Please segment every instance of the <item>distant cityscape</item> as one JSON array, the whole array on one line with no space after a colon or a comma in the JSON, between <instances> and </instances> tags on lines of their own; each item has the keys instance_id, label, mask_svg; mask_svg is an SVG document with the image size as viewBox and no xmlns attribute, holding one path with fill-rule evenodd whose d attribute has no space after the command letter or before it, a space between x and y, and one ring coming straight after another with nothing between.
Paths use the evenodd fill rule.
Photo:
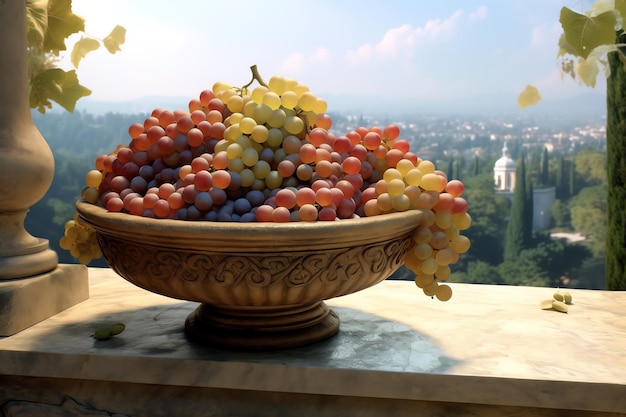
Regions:
<instances>
[{"instance_id":1,"label":"distant cityscape","mask_svg":"<svg viewBox=\"0 0 626 417\"><path fill-rule=\"evenodd\" d=\"M396 120L386 117L377 117L361 115L342 115L333 119L333 130L337 132L346 132L359 126L383 126L390 123L396 123L400 128L402 137L411 143L411 147L421 158L436 161L442 161L461 158L470 159L476 156L487 159L500 157L503 142L519 142L523 148L541 150L545 147L551 154L568 155L586 147L605 151L606 143L606 128L604 118L599 116L585 119L555 119L551 117L501 116L486 117L474 116L413 116Z\"/></svg>"}]
</instances>

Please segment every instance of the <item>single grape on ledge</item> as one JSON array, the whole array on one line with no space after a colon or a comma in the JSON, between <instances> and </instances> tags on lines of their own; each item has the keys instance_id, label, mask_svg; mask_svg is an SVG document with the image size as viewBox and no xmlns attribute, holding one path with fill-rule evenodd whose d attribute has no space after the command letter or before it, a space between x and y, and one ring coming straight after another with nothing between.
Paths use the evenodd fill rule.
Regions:
<instances>
[{"instance_id":1,"label":"single grape on ledge","mask_svg":"<svg viewBox=\"0 0 626 417\"><path fill-rule=\"evenodd\" d=\"M327 103L310 92L307 86L291 79L273 75L266 84L253 65L251 82L239 88L220 81L191 100L186 110L154 109L148 118L129 127L130 141L109 154L97 157L94 170L87 173L82 198L93 204L98 204L110 211L155 218L189 221L254 222L335 221L409 210L423 210L422 222L416 225L412 247L405 257L405 266L416 274L415 283L427 295L446 302L453 295L450 286L439 283L448 279L451 265L470 247L470 240L460 233L471 225L467 202L462 196L465 187L460 180L451 180L430 161L422 159L410 150L408 141L401 138L399 127L393 124L383 127L359 127L342 135L331 133L332 119L327 113ZM67 223L61 245L84 264L101 256L95 237L95 231L74 219Z\"/></svg>"}]
</instances>

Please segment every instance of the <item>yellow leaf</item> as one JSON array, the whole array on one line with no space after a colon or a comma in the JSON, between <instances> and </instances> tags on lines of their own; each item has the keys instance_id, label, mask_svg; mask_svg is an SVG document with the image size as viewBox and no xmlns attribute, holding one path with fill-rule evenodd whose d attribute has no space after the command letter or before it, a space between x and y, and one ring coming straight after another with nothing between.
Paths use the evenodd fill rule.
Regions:
<instances>
[{"instance_id":1,"label":"yellow leaf","mask_svg":"<svg viewBox=\"0 0 626 417\"><path fill-rule=\"evenodd\" d=\"M99 48L100 44L96 39L82 37L74 46L71 55L71 62L74 67L78 68L80 60L82 60L86 55L88 53Z\"/></svg>"},{"instance_id":2,"label":"yellow leaf","mask_svg":"<svg viewBox=\"0 0 626 417\"><path fill-rule=\"evenodd\" d=\"M615 0L614 5L616 11L621 15L622 19L626 19L626 0Z\"/></svg>"},{"instance_id":3,"label":"yellow leaf","mask_svg":"<svg viewBox=\"0 0 626 417\"><path fill-rule=\"evenodd\" d=\"M44 113L46 107L51 108L50 100L55 101L69 112L73 112L77 101L82 97L90 95L91 91L80 84L75 71L64 71L58 68L53 68L41 72L33 76L30 83L30 104L31 108L38 108L40 112Z\"/></svg>"},{"instance_id":4,"label":"yellow leaf","mask_svg":"<svg viewBox=\"0 0 626 417\"><path fill-rule=\"evenodd\" d=\"M525 108L525 107L534 105L538 103L541 99L541 97L536 87L529 85L527 85L523 91L519 94L518 99L518 104L521 109Z\"/></svg>"},{"instance_id":5,"label":"yellow leaf","mask_svg":"<svg viewBox=\"0 0 626 417\"><path fill-rule=\"evenodd\" d=\"M117 25L111 32L108 36L104 38L103 42L108 51L112 54L116 53L117 51L121 50L119 46L125 42L125 36L126 30L124 27Z\"/></svg>"},{"instance_id":6,"label":"yellow leaf","mask_svg":"<svg viewBox=\"0 0 626 417\"><path fill-rule=\"evenodd\" d=\"M594 88L596 83L597 76L599 72L598 63L596 57L590 57L586 59L579 59L576 65L576 74L579 80L589 87Z\"/></svg>"},{"instance_id":7,"label":"yellow leaf","mask_svg":"<svg viewBox=\"0 0 626 417\"><path fill-rule=\"evenodd\" d=\"M65 39L71 35L79 32L84 31L84 19L74 14L71 8L71 0L48 0L48 24L47 31L44 38L44 49L58 55L58 51L66 50Z\"/></svg>"},{"instance_id":8,"label":"yellow leaf","mask_svg":"<svg viewBox=\"0 0 626 417\"><path fill-rule=\"evenodd\" d=\"M26 5L27 33L27 38L30 45L42 45L48 24L47 4L47 0L27 0Z\"/></svg>"},{"instance_id":9,"label":"yellow leaf","mask_svg":"<svg viewBox=\"0 0 626 417\"><path fill-rule=\"evenodd\" d=\"M585 58L597 47L601 45L609 45L615 43L615 28L617 21L617 15L613 10L602 13L595 16L588 16L574 12L566 7L562 7L559 21L563 28L565 41L572 49L576 55Z\"/></svg>"}]
</instances>

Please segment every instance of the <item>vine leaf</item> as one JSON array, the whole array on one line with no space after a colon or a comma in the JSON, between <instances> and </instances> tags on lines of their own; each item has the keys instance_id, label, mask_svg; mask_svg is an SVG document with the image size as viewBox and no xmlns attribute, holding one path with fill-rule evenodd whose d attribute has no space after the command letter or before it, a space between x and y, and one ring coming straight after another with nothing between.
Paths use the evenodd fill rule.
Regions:
<instances>
[{"instance_id":1,"label":"vine leaf","mask_svg":"<svg viewBox=\"0 0 626 417\"><path fill-rule=\"evenodd\" d=\"M48 23L47 0L27 0L26 16L27 22L27 36L29 44L35 44L39 45L42 44L47 30Z\"/></svg>"},{"instance_id":2,"label":"vine leaf","mask_svg":"<svg viewBox=\"0 0 626 417\"><path fill-rule=\"evenodd\" d=\"M74 46L72 50L71 57L71 62L74 67L78 68L80 62L86 55L88 53L99 48L101 43L96 40L91 38L82 37Z\"/></svg>"},{"instance_id":3,"label":"vine leaf","mask_svg":"<svg viewBox=\"0 0 626 417\"><path fill-rule=\"evenodd\" d=\"M519 94L518 99L518 104L520 109L537 104L541 99L540 95L537 88L531 85L527 85L523 91Z\"/></svg>"},{"instance_id":4,"label":"vine leaf","mask_svg":"<svg viewBox=\"0 0 626 417\"><path fill-rule=\"evenodd\" d=\"M615 28L617 21L616 14L612 11L604 12L595 16L587 16L573 11L566 7L562 7L559 20L564 30L564 41L569 50L567 52L573 51L573 54L586 59L595 48L602 45L615 44ZM563 47L561 41L559 46Z\"/></svg>"},{"instance_id":5,"label":"vine leaf","mask_svg":"<svg viewBox=\"0 0 626 417\"><path fill-rule=\"evenodd\" d=\"M52 68L39 73L31 79L30 100L30 104L32 108L37 107L39 112L45 113L45 108L52 108L51 99L60 105L69 112L73 112L77 101L82 97L90 95L92 91L81 85L80 86L75 70L65 71L58 68Z\"/></svg>"},{"instance_id":6,"label":"vine leaf","mask_svg":"<svg viewBox=\"0 0 626 417\"><path fill-rule=\"evenodd\" d=\"M595 88L597 76L599 72L598 63L597 59L594 57L590 57L586 59L579 59L576 65L576 74L579 80L586 85L592 88Z\"/></svg>"},{"instance_id":7,"label":"vine leaf","mask_svg":"<svg viewBox=\"0 0 626 417\"><path fill-rule=\"evenodd\" d=\"M614 5L615 9L620 15L623 19L626 18L626 0L615 0Z\"/></svg>"},{"instance_id":8,"label":"vine leaf","mask_svg":"<svg viewBox=\"0 0 626 417\"><path fill-rule=\"evenodd\" d=\"M44 50L50 51L57 56L59 51L66 50L65 39L71 35L79 32L84 31L84 19L74 14L71 8L71 0L49 0L48 5L48 25L43 44Z\"/></svg>"},{"instance_id":9,"label":"vine leaf","mask_svg":"<svg viewBox=\"0 0 626 417\"><path fill-rule=\"evenodd\" d=\"M112 54L115 54L116 52L121 50L120 47L125 41L126 30L124 27L117 25L111 32L109 35L104 38L103 42L108 51Z\"/></svg>"}]
</instances>

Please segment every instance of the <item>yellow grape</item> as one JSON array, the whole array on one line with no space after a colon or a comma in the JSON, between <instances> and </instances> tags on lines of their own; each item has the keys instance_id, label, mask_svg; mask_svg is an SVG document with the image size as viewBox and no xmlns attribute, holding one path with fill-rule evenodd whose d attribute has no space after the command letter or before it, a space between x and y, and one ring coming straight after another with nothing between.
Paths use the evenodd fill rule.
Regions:
<instances>
[{"instance_id":1,"label":"yellow grape","mask_svg":"<svg viewBox=\"0 0 626 417\"><path fill-rule=\"evenodd\" d=\"M423 288L428 286L432 284L432 282L436 280L435 279L434 275L430 274L417 274L415 278L415 283L418 287Z\"/></svg>"},{"instance_id":2,"label":"yellow grape","mask_svg":"<svg viewBox=\"0 0 626 417\"><path fill-rule=\"evenodd\" d=\"M291 91L285 91L281 96L281 103L283 107L290 109L294 109L298 104L298 98L295 92Z\"/></svg>"},{"instance_id":3,"label":"yellow grape","mask_svg":"<svg viewBox=\"0 0 626 417\"><path fill-rule=\"evenodd\" d=\"M250 95L252 101L253 101L258 104L262 104L264 95L270 90L266 87L262 86L256 86L252 91Z\"/></svg>"},{"instance_id":4,"label":"yellow grape","mask_svg":"<svg viewBox=\"0 0 626 417\"><path fill-rule=\"evenodd\" d=\"M396 165L395 169L399 171L404 178L410 170L415 169L416 169L412 162L410 160L406 159L401 159Z\"/></svg>"},{"instance_id":5,"label":"yellow grape","mask_svg":"<svg viewBox=\"0 0 626 417\"><path fill-rule=\"evenodd\" d=\"M275 110L279 109L281 105L281 98L276 93L269 91L264 94L264 95L262 99L262 104L263 104L267 105L270 109Z\"/></svg>"},{"instance_id":6,"label":"yellow grape","mask_svg":"<svg viewBox=\"0 0 626 417\"><path fill-rule=\"evenodd\" d=\"M411 203L409 198L405 194L401 194L392 197L392 206L394 210L399 211L405 211L409 210L410 206Z\"/></svg>"},{"instance_id":7,"label":"yellow grape","mask_svg":"<svg viewBox=\"0 0 626 417\"><path fill-rule=\"evenodd\" d=\"M449 247L457 253L462 254L460 253L465 253L470 247L471 244L469 238L463 235L458 235L453 238L449 243Z\"/></svg>"},{"instance_id":8,"label":"yellow grape","mask_svg":"<svg viewBox=\"0 0 626 417\"><path fill-rule=\"evenodd\" d=\"M99 187L103 177L102 178L102 173L98 170L93 169L95 170L90 170L86 175L85 181L87 186L95 188Z\"/></svg>"},{"instance_id":9,"label":"yellow grape","mask_svg":"<svg viewBox=\"0 0 626 417\"><path fill-rule=\"evenodd\" d=\"M286 117L284 124L284 128L292 135L296 135L302 132L304 128L304 123L300 117L296 116L292 116L290 117Z\"/></svg>"},{"instance_id":10,"label":"yellow grape","mask_svg":"<svg viewBox=\"0 0 626 417\"><path fill-rule=\"evenodd\" d=\"M421 184L423 173L417 168L412 168L406 173L404 177L405 181L408 185L414 186L418 186Z\"/></svg>"},{"instance_id":11,"label":"yellow grape","mask_svg":"<svg viewBox=\"0 0 626 417\"><path fill-rule=\"evenodd\" d=\"M273 76L269 78L268 85L269 91L270 91L278 95L281 95L286 91L287 83L284 77L276 75Z\"/></svg>"},{"instance_id":12,"label":"yellow grape","mask_svg":"<svg viewBox=\"0 0 626 417\"><path fill-rule=\"evenodd\" d=\"M315 95L310 92L306 91L299 95L298 104L300 108L304 111L312 111L315 107L316 103L316 99Z\"/></svg>"},{"instance_id":13,"label":"yellow grape","mask_svg":"<svg viewBox=\"0 0 626 417\"><path fill-rule=\"evenodd\" d=\"M451 270L449 266L448 265L442 266L444 265L440 265L435 273L435 277L440 281L445 281L449 278L451 274Z\"/></svg>"},{"instance_id":14,"label":"yellow grape","mask_svg":"<svg viewBox=\"0 0 626 417\"><path fill-rule=\"evenodd\" d=\"M445 284L442 284L437 287L435 294L438 300L443 301L449 301L452 295L452 290L450 286Z\"/></svg>"},{"instance_id":15,"label":"yellow grape","mask_svg":"<svg viewBox=\"0 0 626 417\"><path fill-rule=\"evenodd\" d=\"M327 103L324 99L318 98L317 98L314 106L312 110L317 114L321 114L326 112L328 107Z\"/></svg>"},{"instance_id":16,"label":"yellow grape","mask_svg":"<svg viewBox=\"0 0 626 417\"><path fill-rule=\"evenodd\" d=\"M434 258L426 258L422 263L421 269L424 274L435 274L439 266L437 262Z\"/></svg>"},{"instance_id":17,"label":"yellow grape","mask_svg":"<svg viewBox=\"0 0 626 417\"><path fill-rule=\"evenodd\" d=\"M439 285L437 281L433 280L432 282L427 285L423 287L422 287L424 294L430 297L435 296L438 290Z\"/></svg>"}]
</instances>

